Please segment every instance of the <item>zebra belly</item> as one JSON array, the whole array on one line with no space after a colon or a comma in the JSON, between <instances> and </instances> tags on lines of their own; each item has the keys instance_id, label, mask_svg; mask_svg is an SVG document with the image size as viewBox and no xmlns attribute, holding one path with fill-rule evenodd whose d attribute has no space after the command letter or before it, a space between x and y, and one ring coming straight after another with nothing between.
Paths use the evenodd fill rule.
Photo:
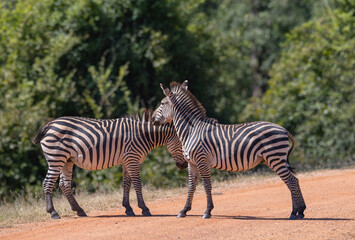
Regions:
<instances>
[{"instance_id":1,"label":"zebra belly","mask_svg":"<svg viewBox=\"0 0 355 240\"><path fill-rule=\"evenodd\" d=\"M85 159L84 160L82 155L77 155L79 156L72 156L70 159L74 164L83 169L90 170L96 170L96 164L91 163L89 159L87 158Z\"/></svg>"},{"instance_id":2,"label":"zebra belly","mask_svg":"<svg viewBox=\"0 0 355 240\"><path fill-rule=\"evenodd\" d=\"M251 169L264 162L266 161L261 157L256 157L258 158L252 161L248 161L247 168L246 168L245 164L244 167L245 169L242 171L246 171Z\"/></svg>"},{"instance_id":3,"label":"zebra belly","mask_svg":"<svg viewBox=\"0 0 355 240\"><path fill-rule=\"evenodd\" d=\"M226 171L235 172L240 172L249 170L255 167L261 163L265 160L261 157L256 157L258 158L252 161L248 161L247 159L243 159L238 163L237 158L236 160L233 156L231 159L223 159L217 162L216 158L212 158L210 162L210 167ZM243 162L243 164L240 163Z\"/></svg>"},{"instance_id":4,"label":"zebra belly","mask_svg":"<svg viewBox=\"0 0 355 240\"><path fill-rule=\"evenodd\" d=\"M104 158L98 159L94 157L90 162L90 158L83 158L83 155L79 155L77 156L72 156L70 159L79 167L83 169L90 170L99 170L106 169L119 164L122 164L121 158L118 158L114 159L112 158L104 160L102 159Z\"/></svg>"}]
</instances>

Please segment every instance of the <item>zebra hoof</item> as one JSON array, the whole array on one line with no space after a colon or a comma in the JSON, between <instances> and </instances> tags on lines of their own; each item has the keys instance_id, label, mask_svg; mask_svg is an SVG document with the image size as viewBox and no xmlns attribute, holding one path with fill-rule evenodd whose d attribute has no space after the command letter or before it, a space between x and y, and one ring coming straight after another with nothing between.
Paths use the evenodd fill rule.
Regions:
<instances>
[{"instance_id":1,"label":"zebra hoof","mask_svg":"<svg viewBox=\"0 0 355 240\"><path fill-rule=\"evenodd\" d=\"M54 211L51 212L51 218L54 219L61 219L61 218L58 213L54 210Z\"/></svg>"},{"instance_id":2,"label":"zebra hoof","mask_svg":"<svg viewBox=\"0 0 355 240\"><path fill-rule=\"evenodd\" d=\"M81 217L87 217L87 215L83 209L82 209L78 211L77 210L77 215Z\"/></svg>"},{"instance_id":3,"label":"zebra hoof","mask_svg":"<svg viewBox=\"0 0 355 240\"><path fill-rule=\"evenodd\" d=\"M143 216L152 216L152 215L149 210L145 211L142 211Z\"/></svg>"},{"instance_id":4,"label":"zebra hoof","mask_svg":"<svg viewBox=\"0 0 355 240\"><path fill-rule=\"evenodd\" d=\"M129 216L135 216L135 212L134 214L133 210L129 210L131 211L125 211L126 215Z\"/></svg>"},{"instance_id":5,"label":"zebra hoof","mask_svg":"<svg viewBox=\"0 0 355 240\"><path fill-rule=\"evenodd\" d=\"M204 214L202 218L204 219L208 219L211 218L211 214Z\"/></svg>"},{"instance_id":6,"label":"zebra hoof","mask_svg":"<svg viewBox=\"0 0 355 240\"><path fill-rule=\"evenodd\" d=\"M290 220L294 220L298 218L297 217L295 214L291 214L289 218Z\"/></svg>"},{"instance_id":7,"label":"zebra hoof","mask_svg":"<svg viewBox=\"0 0 355 240\"><path fill-rule=\"evenodd\" d=\"M300 212L297 216L298 219L303 219L304 218L304 214L300 214Z\"/></svg>"},{"instance_id":8,"label":"zebra hoof","mask_svg":"<svg viewBox=\"0 0 355 240\"><path fill-rule=\"evenodd\" d=\"M182 218L186 217L186 213L184 213L180 212L177 216L178 218Z\"/></svg>"}]
</instances>

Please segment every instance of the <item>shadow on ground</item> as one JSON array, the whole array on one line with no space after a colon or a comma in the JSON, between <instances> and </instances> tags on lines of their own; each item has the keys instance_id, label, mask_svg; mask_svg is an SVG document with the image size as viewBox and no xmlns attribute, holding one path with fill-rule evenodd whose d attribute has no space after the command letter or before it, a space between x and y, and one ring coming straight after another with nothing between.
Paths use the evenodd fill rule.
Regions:
<instances>
[{"instance_id":1,"label":"shadow on ground","mask_svg":"<svg viewBox=\"0 0 355 240\"><path fill-rule=\"evenodd\" d=\"M213 215L212 218L215 219L225 219L246 220L285 220L289 221L289 219L287 218L281 218L265 217L245 216L239 216L219 215ZM176 215L156 215L148 216L138 215L134 216L120 215L99 215L97 216L91 216L88 218L127 218L125 217L134 218L138 218L165 217L172 217L176 218L178 216ZM306 221L304 220L311 221L351 221L355 220L355 219L351 218L309 218L305 217L304 219L296 219L299 221ZM202 218L202 215L189 215L185 218L194 217Z\"/></svg>"}]
</instances>

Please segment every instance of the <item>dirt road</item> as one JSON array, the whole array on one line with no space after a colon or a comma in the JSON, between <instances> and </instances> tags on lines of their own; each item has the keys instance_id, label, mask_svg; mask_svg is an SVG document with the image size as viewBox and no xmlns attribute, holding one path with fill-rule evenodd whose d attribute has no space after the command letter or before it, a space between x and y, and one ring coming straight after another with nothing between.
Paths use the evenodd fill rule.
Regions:
<instances>
[{"instance_id":1,"label":"dirt road","mask_svg":"<svg viewBox=\"0 0 355 240\"><path fill-rule=\"evenodd\" d=\"M287 220L291 210L291 203L290 194L286 186L277 177L261 181L253 182L249 184L236 184L225 187L218 187L213 189L214 208L211 219L200 219L205 210L206 202L204 191L198 191L193 202L193 208L186 218L178 219L176 215L184 205L186 194L175 198L165 198L147 201L153 215L152 217L126 217L122 207L106 212L88 213L89 217L84 218L72 217L65 217L61 220L23 224L10 228L0 229L0 239L5 240L28 239L154 239L308 239L355 239L355 169L349 170L337 170L304 174L298 175L307 206L304 220ZM134 207L136 214L141 213Z\"/></svg>"}]
</instances>

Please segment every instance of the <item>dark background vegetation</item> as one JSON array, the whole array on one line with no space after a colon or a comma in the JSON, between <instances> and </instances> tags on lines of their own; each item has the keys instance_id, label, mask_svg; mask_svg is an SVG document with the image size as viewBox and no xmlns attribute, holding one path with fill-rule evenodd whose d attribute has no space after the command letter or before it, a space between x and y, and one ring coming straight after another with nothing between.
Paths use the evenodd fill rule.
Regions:
<instances>
[{"instance_id":1,"label":"dark background vegetation","mask_svg":"<svg viewBox=\"0 0 355 240\"><path fill-rule=\"evenodd\" d=\"M30 140L38 129L50 118L68 115L102 118L116 118L139 110L144 107L155 107L163 96L158 84L189 79L190 89L207 109L209 116L217 118L221 123L235 123L245 121L265 120L279 123L290 131L296 138L296 147L290 162L299 170L354 165L355 153L355 79L355 3L351 0L237 0L65 0L4 0L0 6L0 198L10 199L15 193L34 194L42 191L41 184L46 174L47 166L39 146L32 144ZM186 171L178 171L171 157L163 148L152 151L141 167L143 182L158 187L171 187L186 184ZM117 188L123 178L120 166L105 170L93 172L76 168L74 182L75 188L92 192L100 189L110 191ZM213 171L221 178L231 175Z\"/></svg>"}]
</instances>

